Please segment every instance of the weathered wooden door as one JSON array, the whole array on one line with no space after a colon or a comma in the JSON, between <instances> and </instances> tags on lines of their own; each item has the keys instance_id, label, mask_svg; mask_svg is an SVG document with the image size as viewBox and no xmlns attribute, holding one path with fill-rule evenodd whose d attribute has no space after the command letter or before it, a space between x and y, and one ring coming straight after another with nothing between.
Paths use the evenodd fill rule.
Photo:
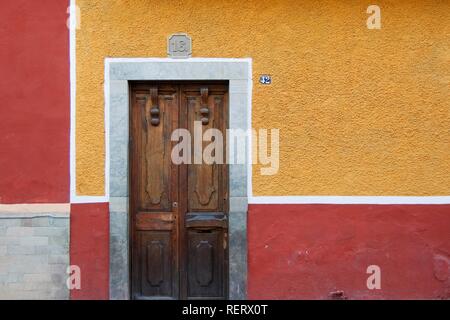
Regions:
<instances>
[{"instance_id":1,"label":"weathered wooden door","mask_svg":"<svg viewBox=\"0 0 450 320\"><path fill-rule=\"evenodd\" d=\"M228 104L227 83L209 83L137 82L131 84L130 185L130 234L132 299L227 299L228 289L228 246L227 242L228 222L228 169L226 164L216 163L208 164L203 161L199 164L194 164L194 153L200 150L193 145L200 129L202 133L211 128L219 129L223 134L223 145L225 149ZM172 160L172 151L180 141L171 141L174 129L185 128L191 137L191 162L178 164ZM199 144L204 147L208 146L211 142L206 141Z\"/></svg>"}]
</instances>

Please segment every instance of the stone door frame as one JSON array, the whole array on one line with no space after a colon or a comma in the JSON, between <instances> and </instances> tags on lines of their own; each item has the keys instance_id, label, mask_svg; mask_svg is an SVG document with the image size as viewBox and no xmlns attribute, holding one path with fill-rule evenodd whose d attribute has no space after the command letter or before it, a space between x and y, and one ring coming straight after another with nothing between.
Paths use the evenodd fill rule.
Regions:
<instances>
[{"instance_id":1,"label":"stone door frame","mask_svg":"<svg viewBox=\"0 0 450 320\"><path fill-rule=\"evenodd\" d=\"M246 131L251 129L252 64L252 60L248 58L241 59L223 58L190 58L185 60L165 58L105 58L105 107L106 175L106 193L109 197L110 227L110 299L130 299L129 241L128 226L129 182L128 144L129 138L129 81L140 80L168 81L199 80L229 80L229 129L240 129ZM247 299L247 223L248 197L250 189L251 169L250 161L251 139L247 139L246 147L247 157L246 164L230 164L229 169L230 196L229 225L229 299Z\"/></svg>"}]
</instances>

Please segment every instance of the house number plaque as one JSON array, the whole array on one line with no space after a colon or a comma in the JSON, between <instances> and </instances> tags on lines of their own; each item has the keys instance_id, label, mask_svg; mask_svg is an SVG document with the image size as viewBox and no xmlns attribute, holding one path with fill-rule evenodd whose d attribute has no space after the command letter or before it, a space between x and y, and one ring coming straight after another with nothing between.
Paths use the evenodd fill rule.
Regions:
<instances>
[{"instance_id":1,"label":"house number plaque","mask_svg":"<svg viewBox=\"0 0 450 320\"><path fill-rule=\"evenodd\" d=\"M176 34L172 34L168 39L168 56L171 58L187 58L191 57L192 53L192 40L187 34L183 33L178 33Z\"/></svg>"},{"instance_id":2,"label":"house number plaque","mask_svg":"<svg viewBox=\"0 0 450 320\"><path fill-rule=\"evenodd\" d=\"M261 75L259 79L259 82L264 85L268 85L272 84L272 79L271 75Z\"/></svg>"}]
</instances>

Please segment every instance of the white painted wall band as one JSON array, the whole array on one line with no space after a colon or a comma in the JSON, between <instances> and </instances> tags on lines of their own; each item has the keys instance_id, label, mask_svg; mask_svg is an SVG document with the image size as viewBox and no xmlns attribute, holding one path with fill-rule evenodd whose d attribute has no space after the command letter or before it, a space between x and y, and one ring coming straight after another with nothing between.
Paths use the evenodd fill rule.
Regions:
<instances>
[{"instance_id":1,"label":"white painted wall band","mask_svg":"<svg viewBox=\"0 0 450 320\"><path fill-rule=\"evenodd\" d=\"M76 134L75 130L76 124L76 26L74 22L76 21L76 0L70 0L70 14L69 18L70 20L69 24L70 28L69 33L69 48L70 54L69 58L70 62L70 201L76 203L77 203L76 188Z\"/></svg>"},{"instance_id":2,"label":"white painted wall band","mask_svg":"<svg viewBox=\"0 0 450 320\"><path fill-rule=\"evenodd\" d=\"M450 204L450 196L255 196L251 196L249 199L249 204L337 204L335 205L344 204L362 204L385 205L427 205Z\"/></svg>"}]
</instances>

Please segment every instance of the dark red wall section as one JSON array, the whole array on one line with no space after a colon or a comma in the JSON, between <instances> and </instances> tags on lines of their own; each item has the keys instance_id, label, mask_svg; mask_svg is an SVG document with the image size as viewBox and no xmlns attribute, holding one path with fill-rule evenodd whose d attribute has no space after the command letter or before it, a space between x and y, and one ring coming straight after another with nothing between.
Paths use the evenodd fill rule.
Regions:
<instances>
[{"instance_id":1,"label":"dark red wall section","mask_svg":"<svg viewBox=\"0 0 450 320\"><path fill-rule=\"evenodd\" d=\"M80 267L81 271L81 290L71 290L71 299L77 300L88 299L94 299L98 300L105 299L109 299L109 210L107 202L100 204L72 204L71 208L70 255L71 265L76 265Z\"/></svg>"},{"instance_id":2,"label":"dark red wall section","mask_svg":"<svg viewBox=\"0 0 450 320\"><path fill-rule=\"evenodd\" d=\"M69 32L66 26L68 0L1 0L0 6L0 203L8 203L69 202L69 136L70 128Z\"/></svg>"},{"instance_id":3,"label":"dark red wall section","mask_svg":"<svg viewBox=\"0 0 450 320\"><path fill-rule=\"evenodd\" d=\"M300 205L251 205L249 211L248 229L249 253L249 299L328 299L336 292L343 291L344 296L350 299L375 299L450 298L450 282L449 278L450 258L450 205ZM366 284L369 275L365 272L369 265L378 265L381 269L381 290L368 290Z\"/></svg>"}]
</instances>

